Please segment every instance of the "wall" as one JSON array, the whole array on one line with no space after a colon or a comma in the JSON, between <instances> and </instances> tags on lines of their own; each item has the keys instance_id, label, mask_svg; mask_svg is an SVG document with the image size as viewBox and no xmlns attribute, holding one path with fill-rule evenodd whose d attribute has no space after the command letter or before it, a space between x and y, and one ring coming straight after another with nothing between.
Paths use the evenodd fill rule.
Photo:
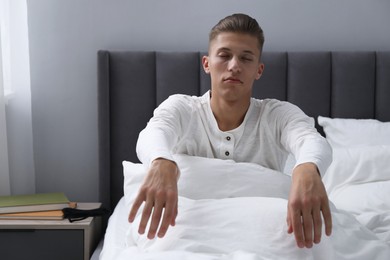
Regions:
<instances>
[{"instance_id":1,"label":"wall","mask_svg":"<svg viewBox=\"0 0 390 260\"><path fill-rule=\"evenodd\" d=\"M97 89L96 54L98 49L179 51L207 49L207 35L209 30L220 18L235 12L245 12L255 17L264 29L266 38L265 51L364 50L390 50L390 34L388 33L390 1L384 0L330 0L326 1L314 0L252 0L212 0L163 0L118 0L114 1L104 0L28 0L32 97L32 110L36 187L38 192L53 190L64 190L72 200L89 201L98 199L97 108Z\"/></svg>"}]
</instances>

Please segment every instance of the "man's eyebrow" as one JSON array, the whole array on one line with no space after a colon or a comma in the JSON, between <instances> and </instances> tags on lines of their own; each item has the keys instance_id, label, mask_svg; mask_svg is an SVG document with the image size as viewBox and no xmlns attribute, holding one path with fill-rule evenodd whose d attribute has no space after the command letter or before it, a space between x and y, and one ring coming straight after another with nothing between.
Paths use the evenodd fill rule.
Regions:
<instances>
[{"instance_id":1,"label":"man's eyebrow","mask_svg":"<svg viewBox=\"0 0 390 260\"><path fill-rule=\"evenodd\" d=\"M231 52L231 49L226 47L222 47L218 49L217 48L217 52L225 51L230 52ZM250 50L244 50L243 52L247 54L254 55L256 54L252 51Z\"/></svg>"},{"instance_id":2,"label":"man's eyebrow","mask_svg":"<svg viewBox=\"0 0 390 260\"><path fill-rule=\"evenodd\" d=\"M226 47L222 47L218 49L217 48L217 52L224 51L228 51L229 52L232 50Z\"/></svg>"},{"instance_id":3,"label":"man's eyebrow","mask_svg":"<svg viewBox=\"0 0 390 260\"><path fill-rule=\"evenodd\" d=\"M250 50L244 50L244 53L251 54L251 55L255 55L255 53Z\"/></svg>"}]
</instances>

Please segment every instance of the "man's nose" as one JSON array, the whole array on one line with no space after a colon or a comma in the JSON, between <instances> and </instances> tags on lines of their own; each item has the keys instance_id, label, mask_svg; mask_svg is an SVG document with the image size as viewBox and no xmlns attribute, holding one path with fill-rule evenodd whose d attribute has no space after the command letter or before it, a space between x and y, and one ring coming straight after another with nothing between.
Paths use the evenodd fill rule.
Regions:
<instances>
[{"instance_id":1,"label":"man's nose","mask_svg":"<svg viewBox=\"0 0 390 260\"><path fill-rule=\"evenodd\" d=\"M228 70L232 72L237 73L241 71L240 62L239 64L239 59L236 57L232 57L232 58L229 62L228 66Z\"/></svg>"}]
</instances>

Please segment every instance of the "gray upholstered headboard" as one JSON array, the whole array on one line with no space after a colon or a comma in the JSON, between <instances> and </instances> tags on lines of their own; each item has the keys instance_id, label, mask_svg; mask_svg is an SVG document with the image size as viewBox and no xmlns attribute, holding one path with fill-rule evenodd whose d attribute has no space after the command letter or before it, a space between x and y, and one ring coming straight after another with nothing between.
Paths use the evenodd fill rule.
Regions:
<instances>
[{"instance_id":1,"label":"gray upholstered headboard","mask_svg":"<svg viewBox=\"0 0 390 260\"><path fill-rule=\"evenodd\" d=\"M123 187L122 160L137 162L135 147L138 135L152 115L154 108L170 95L176 93L195 95L201 95L210 88L209 76L202 71L200 62L203 53L195 52L183 52L177 53L154 52L98 51L99 131L100 189L101 201L107 206L113 208L123 195ZM262 54L265 68L262 78L254 83L253 96L260 98L275 98L289 101L301 107L311 117L324 116L346 118L374 118L384 121L390 121L390 52L275 52Z\"/></svg>"}]
</instances>

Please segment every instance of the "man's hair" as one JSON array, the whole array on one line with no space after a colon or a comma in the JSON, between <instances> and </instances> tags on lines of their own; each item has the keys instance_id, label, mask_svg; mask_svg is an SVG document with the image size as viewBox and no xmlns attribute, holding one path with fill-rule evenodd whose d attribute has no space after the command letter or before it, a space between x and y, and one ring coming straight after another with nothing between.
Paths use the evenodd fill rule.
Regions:
<instances>
[{"instance_id":1,"label":"man's hair","mask_svg":"<svg viewBox=\"0 0 390 260\"><path fill-rule=\"evenodd\" d=\"M221 33L226 32L230 32L248 34L257 38L258 42L258 46L261 54L264 43L264 34L262 29L259 25L255 19L245 14L237 13L238 14L233 14L224 18L217 23L211 30L209 34L209 43L217 37Z\"/></svg>"}]
</instances>

